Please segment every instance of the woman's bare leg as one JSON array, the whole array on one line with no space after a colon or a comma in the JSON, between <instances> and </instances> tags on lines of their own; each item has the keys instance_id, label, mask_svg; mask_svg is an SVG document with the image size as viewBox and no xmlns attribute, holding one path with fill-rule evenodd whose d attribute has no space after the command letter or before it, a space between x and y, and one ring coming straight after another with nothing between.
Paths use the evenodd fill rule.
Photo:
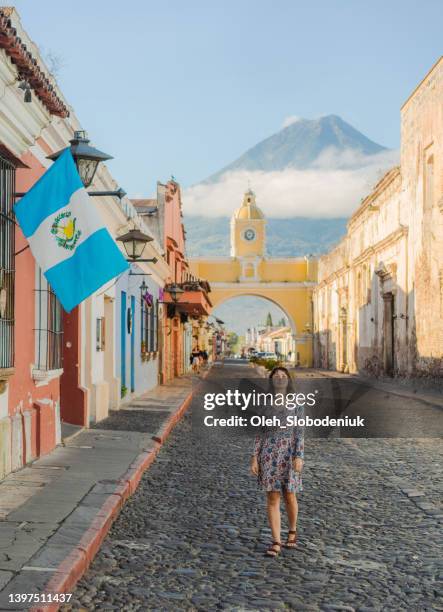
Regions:
<instances>
[{"instance_id":1,"label":"woman's bare leg","mask_svg":"<svg viewBox=\"0 0 443 612\"><path fill-rule=\"evenodd\" d=\"M280 503L280 493L277 491L268 491L267 494L267 512L273 540L273 542L280 542L281 534L281 526Z\"/></svg>"},{"instance_id":2,"label":"woman's bare leg","mask_svg":"<svg viewBox=\"0 0 443 612\"><path fill-rule=\"evenodd\" d=\"M284 491L284 498L288 520L289 527L289 531L286 544L286 547L291 549L296 547L297 534L295 533L296 531L298 512L298 504L295 493L286 491Z\"/></svg>"},{"instance_id":3,"label":"woman's bare leg","mask_svg":"<svg viewBox=\"0 0 443 612\"><path fill-rule=\"evenodd\" d=\"M298 513L298 504L296 496L294 492L284 491L284 499L288 518L289 530L294 532L296 529Z\"/></svg>"}]
</instances>

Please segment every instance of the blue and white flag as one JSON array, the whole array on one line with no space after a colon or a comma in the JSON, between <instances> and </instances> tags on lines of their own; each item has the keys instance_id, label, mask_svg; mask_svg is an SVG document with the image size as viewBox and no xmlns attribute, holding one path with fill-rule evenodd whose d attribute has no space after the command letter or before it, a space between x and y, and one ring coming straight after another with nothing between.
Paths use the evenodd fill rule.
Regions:
<instances>
[{"instance_id":1,"label":"blue and white flag","mask_svg":"<svg viewBox=\"0 0 443 612\"><path fill-rule=\"evenodd\" d=\"M105 227L95 206L83 186L70 150L66 149L32 188L14 207L15 214L22 230L29 243L33 255L63 307L68 312L108 281L125 271L129 266L113 239Z\"/></svg>"}]
</instances>

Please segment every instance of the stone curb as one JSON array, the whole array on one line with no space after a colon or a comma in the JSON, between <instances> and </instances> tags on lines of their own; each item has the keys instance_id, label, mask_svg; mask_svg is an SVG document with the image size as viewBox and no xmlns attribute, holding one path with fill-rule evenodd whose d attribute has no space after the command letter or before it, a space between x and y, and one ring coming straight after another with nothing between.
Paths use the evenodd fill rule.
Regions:
<instances>
[{"instance_id":1,"label":"stone curb","mask_svg":"<svg viewBox=\"0 0 443 612\"><path fill-rule=\"evenodd\" d=\"M160 445L162 445L169 435L172 430L185 413L191 402L193 393L191 392L186 398L178 410L167 419L157 432L152 438L154 441Z\"/></svg>"},{"instance_id":2,"label":"stone curb","mask_svg":"<svg viewBox=\"0 0 443 612\"><path fill-rule=\"evenodd\" d=\"M175 426L181 419L190 405L193 394L192 389L185 398L180 406L165 422L153 438L155 445L151 450L140 453L125 473L119 480L114 489L108 496L77 545L60 564L45 588L46 593L70 593L88 568L98 551L110 528L128 498L135 492L144 473L154 461L161 447ZM30 612L57 612L62 604L54 603L30 608ZM206 378L209 370L203 373L202 378Z\"/></svg>"}]
</instances>

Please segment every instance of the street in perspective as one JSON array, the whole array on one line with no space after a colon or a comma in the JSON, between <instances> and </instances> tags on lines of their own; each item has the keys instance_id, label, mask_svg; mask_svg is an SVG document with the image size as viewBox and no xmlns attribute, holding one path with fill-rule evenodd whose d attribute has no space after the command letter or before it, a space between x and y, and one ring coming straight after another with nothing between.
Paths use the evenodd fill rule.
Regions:
<instances>
[{"instance_id":1,"label":"street in perspective","mask_svg":"<svg viewBox=\"0 0 443 612\"><path fill-rule=\"evenodd\" d=\"M441 48L442 1L346 3L341 0L236 2L148 1L65 2L16 0L0 9L0 611L59 612L213 612L309 611L314 612L443 612L442 571L443 477L443 60Z\"/></svg>"},{"instance_id":2,"label":"street in perspective","mask_svg":"<svg viewBox=\"0 0 443 612\"><path fill-rule=\"evenodd\" d=\"M211 431L189 412L180 423L113 526L93 564L78 585L66 610L91 609L193 609L202 610L225 609L366 610L437 609L437 586L441 556L441 441L437 439L343 439L337 438L313 439L305 442L305 490L300 496L300 532L297 552L286 550L277 564L263 556L271 535L264 516L264 499L248 469L253 441L233 433ZM406 396L371 386L356 402L359 413L378 402L388 403L390 411L401 415ZM214 366L209 377L215 380L258 377L246 362L227 360ZM432 406L432 400L416 398L410 408L417 416L426 410L429 429L441 427L441 404ZM338 380L343 394L351 394L362 385L346 378ZM318 377L317 371L296 374L295 381L300 376ZM195 401L191 410L201 408L201 401ZM327 378L331 386L337 379Z\"/></svg>"}]
</instances>

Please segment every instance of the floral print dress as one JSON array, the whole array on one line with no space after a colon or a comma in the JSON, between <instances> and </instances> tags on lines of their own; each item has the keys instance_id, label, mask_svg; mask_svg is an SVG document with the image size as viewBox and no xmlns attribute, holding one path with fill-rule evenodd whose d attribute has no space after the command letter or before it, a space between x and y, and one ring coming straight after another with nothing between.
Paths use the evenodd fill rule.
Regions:
<instances>
[{"instance_id":1,"label":"floral print dress","mask_svg":"<svg viewBox=\"0 0 443 612\"><path fill-rule=\"evenodd\" d=\"M300 426L286 429L274 428L265 428L255 437L254 448L254 454L257 458L259 467L258 484L264 491L280 491L299 492L303 490L301 473L294 471L292 463L294 458L304 458L304 432Z\"/></svg>"}]
</instances>

